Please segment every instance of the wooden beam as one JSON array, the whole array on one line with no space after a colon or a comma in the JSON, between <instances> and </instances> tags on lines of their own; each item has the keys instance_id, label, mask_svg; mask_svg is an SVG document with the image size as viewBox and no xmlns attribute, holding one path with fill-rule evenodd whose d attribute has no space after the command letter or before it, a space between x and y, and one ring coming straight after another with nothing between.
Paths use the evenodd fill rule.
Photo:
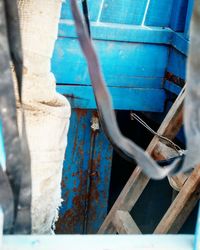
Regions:
<instances>
[{"instance_id":1,"label":"wooden beam","mask_svg":"<svg viewBox=\"0 0 200 250\"><path fill-rule=\"evenodd\" d=\"M157 145L155 150L154 151L154 158L158 160L161 160L174 157L177 156L177 152L175 149L171 148L164 144L160 142ZM176 190L176 191L180 191L183 186L188 178L189 176L189 174L179 173L181 174L175 175L177 176L172 176L168 177L169 182L172 188Z\"/></svg>"},{"instance_id":2,"label":"wooden beam","mask_svg":"<svg viewBox=\"0 0 200 250\"><path fill-rule=\"evenodd\" d=\"M154 232L156 234L162 234L176 232L180 229L190 213L199 199L200 185L200 165L194 169L194 170L184 185L172 204L171 205L166 213L156 228ZM177 221L179 221L179 225L177 225Z\"/></svg>"},{"instance_id":3,"label":"wooden beam","mask_svg":"<svg viewBox=\"0 0 200 250\"><path fill-rule=\"evenodd\" d=\"M117 232L117 233L122 234L141 234L141 232L140 230L132 218L129 212L120 210L117 210L113 220L113 225L114 225Z\"/></svg>"},{"instance_id":4,"label":"wooden beam","mask_svg":"<svg viewBox=\"0 0 200 250\"><path fill-rule=\"evenodd\" d=\"M133 207L139 198L149 181L149 178L144 174L138 165L133 172L127 183L107 216L99 230L98 234L108 233L107 229L109 228L109 233L111 233L111 227L112 229L112 233L115 233L116 231L114 227L112 227L112 221L115 214L117 210L125 210L130 211ZM182 124L183 118L183 103L185 96L185 92L183 88L183 91L180 93L175 102L162 123L158 131L158 133L167 137L170 139L174 138L178 132ZM158 144L159 140L156 135L152 140L147 149L147 151L153 158L157 160L156 155L156 148Z\"/></svg>"}]
</instances>

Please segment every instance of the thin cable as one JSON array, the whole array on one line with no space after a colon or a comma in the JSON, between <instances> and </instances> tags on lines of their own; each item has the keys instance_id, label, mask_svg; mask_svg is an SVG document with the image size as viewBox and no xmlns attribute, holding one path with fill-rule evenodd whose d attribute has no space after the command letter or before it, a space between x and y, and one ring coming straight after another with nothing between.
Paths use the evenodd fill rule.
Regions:
<instances>
[{"instance_id":1,"label":"thin cable","mask_svg":"<svg viewBox=\"0 0 200 250\"><path fill-rule=\"evenodd\" d=\"M180 155L183 150L176 144L172 141L166 137L161 135L155 131L143 120L137 115L135 113L131 112L131 119L135 119L136 120L144 127L154 135L160 138L160 139L165 141L171 144L176 152Z\"/></svg>"}]
</instances>

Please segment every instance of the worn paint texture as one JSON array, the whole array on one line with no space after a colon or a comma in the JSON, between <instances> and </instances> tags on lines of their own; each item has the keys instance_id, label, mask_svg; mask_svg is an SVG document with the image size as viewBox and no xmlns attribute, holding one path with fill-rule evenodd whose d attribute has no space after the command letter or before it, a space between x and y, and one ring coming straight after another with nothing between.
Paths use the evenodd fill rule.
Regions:
<instances>
[{"instance_id":1,"label":"worn paint texture","mask_svg":"<svg viewBox=\"0 0 200 250\"><path fill-rule=\"evenodd\" d=\"M56 226L57 233L73 233L77 234L82 233L96 233L106 215L107 211L108 192L109 188L112 156L112 147L103 134L102 129L96 131L92 131L91 124L92 117L97 116L97 112L77 109L72 110L71 124L68 141L69 141L66 153L66 158L64 165L62 187L62 196L63 200L62 207L60 211L60 218Z\"/></svg>"}]
</instances>

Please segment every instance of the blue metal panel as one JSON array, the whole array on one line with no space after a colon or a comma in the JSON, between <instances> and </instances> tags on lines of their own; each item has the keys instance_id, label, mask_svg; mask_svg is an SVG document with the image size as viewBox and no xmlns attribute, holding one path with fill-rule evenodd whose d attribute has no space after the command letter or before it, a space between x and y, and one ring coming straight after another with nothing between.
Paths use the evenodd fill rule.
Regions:
<instances>
[{"instance_id":1,"label":"blue metal panel","mask_svg":"<svg viewBox=\"0 0 200 250\"><path fill-rule=\"evenodd\" d=\"M122 88L110 87L109 89L113 99L114 104L114 108L120 110L133 110L142 111L159 112L163 112L164 108L164 105L166 97L165 91L162 89L154 89ZM77 108L92 109L96 108L96 105L93 93L92 86L80 86L58 85L57 88L58 92L64 94L69 100L73 108Z\"/></svg>"},{"instance_id":2,"label":"blue metal panel","mask_svg":"<svg viewBox=\"0 0 200 250\"><path fill-rule=\"evenodd\" d=\"M62 196L64 200L61 208L59 221L57 224L57 232L64 233L96 233L100 225L106 216L107 210L108 191L109 187L112 156L112 148L102 131L95 133L91 130L91 122L92 116L96 116L96 112L77 109L78 110L72 110L71 124L68 137L68 145L66 153L66 158L64 165L62 187Z\"/></svg>"},{"instance_id":3,"label":"blue metal panel","mask_svg":"<svg viewBox=\"0 0 200 250\"><path fill-rule=\"evenodd\" d=\"M170 28L153 27L149 28L150 27L142 26L130 25L118 24L96 23L91 23L91 31L93 40L114 41L128 42L141 43L146 43L163 44L170 45L172 40L173 32ZM74 23L70 20L61 20L59 26L59 37L64 38L78 38L75 30Z\"/></svg>"}]
</instances>

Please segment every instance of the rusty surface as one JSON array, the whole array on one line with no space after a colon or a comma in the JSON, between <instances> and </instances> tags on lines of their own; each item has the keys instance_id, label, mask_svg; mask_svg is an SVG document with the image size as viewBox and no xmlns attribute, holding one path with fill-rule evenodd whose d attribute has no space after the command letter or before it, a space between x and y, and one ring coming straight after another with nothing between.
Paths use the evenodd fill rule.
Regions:
<instances>
[{"instance_id":1,"label":"rusty surface","mask_svg":"<svg viewBox=\"0 0 200 250\"><path fill-rule=\"evenodd\" d=\"M175 84L181 87L184 87L185 83L186 83L185 80L180 77L177 76L170 72L166 72L165 76L165 80L167 80L174 83Z\"/></svg>"},{"instance_id":2,"label":"rusty surface","mask_svg":"<svg viewBox=\"0 0 200 250\"><path fill-rule=\"evenodd\" d=\"M107 204L109 187L112 156L112 148L101 130L94 132L91 128L91 121L93 116L97 117L97 112L93 111L89 111L78 109L74 109L72 113L71 123L68 138L68 145L64 165L62 184L62 192L63 204L60 211L59 220L56 225L56 233L75 234L96 233L99 227L105 218L107 211Z\"/></svg>"}]
</instances>

